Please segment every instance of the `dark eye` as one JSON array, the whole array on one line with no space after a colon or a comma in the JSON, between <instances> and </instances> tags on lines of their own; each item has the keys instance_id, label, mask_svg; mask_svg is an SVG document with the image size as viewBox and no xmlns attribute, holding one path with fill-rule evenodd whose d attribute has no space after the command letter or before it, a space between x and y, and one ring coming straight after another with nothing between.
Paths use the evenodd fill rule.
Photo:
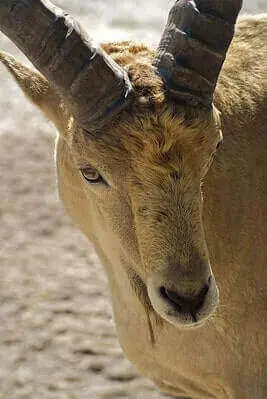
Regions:
<instances>
[{"instance_id":1,"label":"dark eye","mask_svg":"<svg viewBox=\"0 0 267 399\"><path fill-rule=\"evenodd\" d=\"M87 182L91 184L102 184L100 183L106 184L105 180L102 177L96 169L92 167L88 167L80 169L82 175Z\"/></svg>"}]
</instances>

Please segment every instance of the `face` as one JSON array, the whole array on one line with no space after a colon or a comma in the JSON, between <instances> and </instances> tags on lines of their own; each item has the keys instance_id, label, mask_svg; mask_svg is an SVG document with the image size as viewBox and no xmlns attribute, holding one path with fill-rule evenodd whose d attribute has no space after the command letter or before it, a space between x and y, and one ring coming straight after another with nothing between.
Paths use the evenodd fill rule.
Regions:
<instances>
[{"instance_id":1,"label":"face","mask_svg":"<svg viewBox=\"0 0 267 399\"><path fill-rule=\"evenodd\" d=\"M181 328L193 328L202 324L214 311L218 303L218 290L211 270L202 223L202 201L201 184L211 164L213 156L222 139L218 118L213 116L209 122L202 121L186 127L185 122L178 118L171 117L167 109L161 114L146 116L121 125L101 138L93 140L86 136L85 132L75 126L75 122L70 118L67 131L61 134L57 147L57 160L59 191L66 208L84 233L95 246L102 260L106 263L109 273L119 273L117 265L121 264L130 280L133 290L133 295L137 295L147 312L154 311L160 318Z\"/></svg>"}]
</instances>

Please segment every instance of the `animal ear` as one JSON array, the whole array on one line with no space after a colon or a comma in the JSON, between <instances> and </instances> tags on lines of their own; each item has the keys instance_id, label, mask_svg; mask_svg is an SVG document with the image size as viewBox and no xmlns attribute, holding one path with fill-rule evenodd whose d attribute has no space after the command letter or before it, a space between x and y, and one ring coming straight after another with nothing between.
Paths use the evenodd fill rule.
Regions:
<instances>
[{"instance_id":1,"label":"animal ear","mask_svg":"<svg viewBox=\"0 0 267 399\"><path fill-rule=\"evenodd\" d=\"M34 71L23 65L12 56L6 53L0 52L0 60L6 67L12 75L26 96L30 101L41 109L50 121L51 120L60 131L62 127L62 113L61 100L55 89L50 84L47 79L37 72Z\"/></svg>"}]
</instances>

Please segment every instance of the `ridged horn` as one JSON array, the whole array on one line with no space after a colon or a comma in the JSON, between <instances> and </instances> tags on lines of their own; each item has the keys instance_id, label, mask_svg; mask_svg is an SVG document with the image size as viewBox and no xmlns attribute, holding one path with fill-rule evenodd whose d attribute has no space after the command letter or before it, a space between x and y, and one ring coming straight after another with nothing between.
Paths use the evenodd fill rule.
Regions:
<instances>
[{"instance_id":1,"label":"ridged horn","mask_svg":"<svg viewBox=\"0 0 267 399\"><path fill-rule=\"evenodd\" d=\"M227 51L234 35L235 24L239 12L242 6L242 0L178 0L174 5L170 11L166 27L164 31L155 57L154 64L165 83L166 88L171 98L178 102L182 102L192 106L202 106L210 108L212 104L214 91L216 86L217 80L226 56Z\"/></svg>"},{"instance_id":2,"label":"ridged horn","mask_svg":"<svg viewBox=\"0 0 267 399\"><path fill-rule=\"evenodd\" d=\"M131 84L127 74L107 53L93 42L73 18L47 0L0 0L0 30L16 44L42 74L56 87L61 91L73 107L73 111L79 123L88 131L94 133L121 111L131 100L133 92Z\"/></svg>"}]
</instances>

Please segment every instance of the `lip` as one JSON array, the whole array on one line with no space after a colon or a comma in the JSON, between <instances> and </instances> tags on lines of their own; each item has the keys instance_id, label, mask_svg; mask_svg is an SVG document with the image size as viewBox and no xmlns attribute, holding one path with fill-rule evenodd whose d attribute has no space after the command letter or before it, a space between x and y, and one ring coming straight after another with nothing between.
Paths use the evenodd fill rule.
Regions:
<instances>
[{"instance_id":1,"label":"lip","mask_svg":"<svg viewBox=\"0 0 267 399\"><path fill-rule=\"evenodd\" d=\"M206 319L192 324L181 324L179 325L175 324L175 326L181 330L187 330L185 331L191 330L195 330L201 328L205 325L209 318ZM171 323L170 324L174 325L174 323L169 322Z\"/></svg>"},{"instance_id":2,"label":"lip","mask_svg":"<svg viewBox=\"0 0 267 399\"><path fill-rule=\"evenodd\" d=\"M167 312L164 318L163 316L162 316L166 321L178 328L186 330L191 330L199 328L203 326L207 321L210 317L211 315L208 316L198 321L194 320L191 314L185 314L183 320L179 314L178 315L173 312Z\"/></svg>"}]
</instances>

